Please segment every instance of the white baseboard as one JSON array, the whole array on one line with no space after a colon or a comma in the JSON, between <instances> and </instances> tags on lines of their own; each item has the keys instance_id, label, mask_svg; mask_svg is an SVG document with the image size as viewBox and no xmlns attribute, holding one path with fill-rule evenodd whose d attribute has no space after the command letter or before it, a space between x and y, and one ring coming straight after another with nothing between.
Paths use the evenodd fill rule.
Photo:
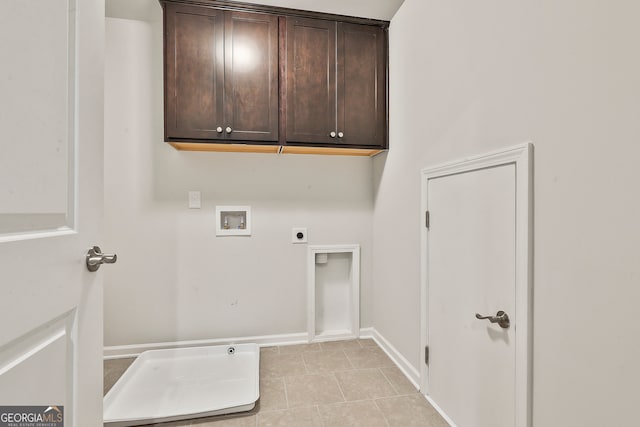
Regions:
<instances>
[{"instance_id":1,"label":"white baseboard","mask_svg":"<svg viewBox=\"0 0 640 427\"><path fill-rule=\"evenodd\" d=\"M258 344L260 347L267 346L288 345L308 343L308 333L301 333L245 337L184 341L154 343L104 347L103 356L105 360L132 357L136 357L145 351L150 350L168 349L231 344L254 343Z\"/></svg>"},{"instance_id":2,"label":"white baseboard","mask_svg":"<svg viewBox=\"0 0 640 427\"><path fill-rule=\"evenodd\" d=\"M419 384L421 383L419 370L409 363L405 357L392 345L374 328L363 328L360 332L361 338L372 338L385 352L392 360L414 386L416 389L420 390ZM438 405L427 394L422 393L427 400L451 427L457 427L456 425Z\"/></svg>"},{"instance_id":3,"label":"white baseboard","mask_svg":"<svg viewBox=\"0 0 640 427\"><path fill-rule=\"evenodd\" d=\"M372 327L367 327L365 328L360 328L359 334L359 338L369 338L373 339L373 334L374 328Z\"/></svg>"},{"instance_id":4,"label":"white baseboard","mask_svg":"<svg viewBox=\"0 0 640 427\"><path fill-rule=\"evenodd\" d=\"M365 338L370 337L376 342L403 373L416 389L420 390L420 375L418 370L392 345L374 328L363 328L360 332L361 338Z\"/></svg>"},{"instance_id":5,"label":"white baseboard","mask_svg":"<svg viewBox=\"0 0 640 427\"><path fill-rule=\"evenodd\" d=\"M423 394L426 399L442 417L449 425L451 427L457 427L457 426L446 414L431 398L431 397L425 394Z\"/></svg>"}]
</instances>

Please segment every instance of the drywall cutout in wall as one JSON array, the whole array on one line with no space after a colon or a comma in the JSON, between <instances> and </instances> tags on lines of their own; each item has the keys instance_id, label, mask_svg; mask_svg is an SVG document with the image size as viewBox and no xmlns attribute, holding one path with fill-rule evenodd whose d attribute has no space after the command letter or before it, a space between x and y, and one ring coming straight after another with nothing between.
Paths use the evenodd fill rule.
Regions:
<instances>
[{"instance_id":1,"label":"drywall cutout in wall","mask_svg":"<svg viewBox=\"0 0 640 427\"><path fill-rule=\"evenodd\" d=\"M216 236L251 236L251 206L216 206Z\"/></svg>"},{"instance_id":2,"label":"drywall cutout in wall","mask_svg":"<svg viewBox=\"0 0 640 427\"><path fill-rule=\"evenodd\" d=\"M360 245L332 245L330 246L310 246L308 254L308 327L309 341L320 341L355 338L359 337L360 320Z\"/></svg>"}]
</instances>

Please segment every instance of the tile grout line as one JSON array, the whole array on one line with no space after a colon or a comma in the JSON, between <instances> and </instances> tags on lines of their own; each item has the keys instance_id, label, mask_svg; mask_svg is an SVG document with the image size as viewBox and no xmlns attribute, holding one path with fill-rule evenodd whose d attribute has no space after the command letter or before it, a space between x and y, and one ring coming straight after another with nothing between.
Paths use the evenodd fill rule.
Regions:
<instances>
[{"instance_id":1,"label":"tile grout line","mask_svg":"<svg viewBox=\"0 0 640 427\"><path fill-rule=\"evenodd\" d=\"M385 422L388 427L390 427L390 423L386 415L382 410L378 404L377 401L377 399L373 399L374 404L380 412L382 415Z\"/></svg>"},{"instance_id":2,"label":"tile grout line","mask_svg":"<svg viewBox=\"0 0 640 427\"><path fill-rule=\"evenodd\" d=\"M377 368L382 375L391 386L392 388L395 392L397 396L400 396L401 394L398 389L385 374L382 367L378 368Z\"/></svg>"},{"instance_id":3,"label":"tile grout line","mask_svg":"<svg viewBox=\"0 0 640 427\"><path fill-rule=\"evenodd\" d=\"M316 412L319 418L322 425L322 427L325 427L325 423L321 413L320 414L319 405L317 405L315 406Z\"/></svg>"},{"instance_id":4,"label":"tile grout line","mask_svg":"<svg viewBox=\"0 0 640 427\"><path fill-rule=\"evenodd\" d=\"M335 371L333 372L332 372L334 380L335 380L339 390L343 399L343 402L347 402L344 392L341 385L340 386L340 381L339 381Z\"/></svg>"},{"instance_id":5,"label":"tile grout line","mask_svg":"<svg viewBox=\"0 0 640 427\"><path fill-rule=\"evenodd\" d=\"M349 363L353 368L354 369L359 369L354 367L356 366L352 363L351 359L346 351L343 350L343 352ZM361 346L360 348L362 348Z\"/></svg>"},{"instance_id":6,"label":"tile grout line","mask_svg":"<svg viewBox=\"0 0 640 427\"><path fill-rule=\"evenodd\" d=\"M343 348L342 351L344 355L352 370L356 369L354 365L349 358L349 357L347 353Z\"/></svg>"},{"instance_id":7,"label":"tile grout line","mask_svg":"<svg viewBox=\"0 0 640 427\"><path fill-rule=\"evenodd\" d=\"M290 409L286 382L284 378L285 377L281 378L283 385L284 389L286 409Z\"/></svg>"},{"instance_id":8,"label":"tile grout line","mask_svg":"<svg viewBox=\"0 0 640 427\"><path fill-rule=\"evenodd\" d=\"M288 396L287 386L285 378L285 376L284 375L281 379L284 389L286 409L287 410L291 409L290 408ZM307 371L306 366L306 365L304 361L304 357L302 357L304 368L305 366L305 375ZM278 346L278 351L280 355L280 346Z\"/></svg>"},{"instance_id":9,"label":"tile grout line","mask_svg":"<svg viewBox=\"0 0 640 427\"><path fill-rule=\"evenodd\" d=\"M309 371L306 360L304 356L304 352L301 352L300 355L301 359L302 359L305 370L305 375L308 375L309 373Z\"/></svg>"},{"instance_id":10,"label":"tile grout line","mask_svg":"<svg viewBox=\"0 0 640 427\"><path fill-rule=\"evenodd\" d=\"M347 402L346 397L343 390L339 380L337 376L337 372L335 370L333 373L339 388L343 397L344 402ZM347 361L351 367L350 371L351 370L355 370L355 368L353 364L349 358L346 351L343 349L341 350ZM342 372L347 372L345 371L339 371Z\"/></svg>"}]
</instances>

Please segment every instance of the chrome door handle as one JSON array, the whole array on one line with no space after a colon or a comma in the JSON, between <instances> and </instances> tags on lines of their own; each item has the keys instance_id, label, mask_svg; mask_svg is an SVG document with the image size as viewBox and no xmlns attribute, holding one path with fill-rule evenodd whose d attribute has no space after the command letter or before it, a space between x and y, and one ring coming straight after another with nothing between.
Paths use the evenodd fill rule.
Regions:
<instances>
[{"instance_id":1,"label":"chrome door handle","mask_svg":"<svg viewBox=\"0 0 640 427\"><path fill-rule=\"evenodd\" d=\"M232 132L232 128L230 127L228 127L225 129L227 134L233 133Z\"/></svg>"},{"instance_id":2,"label":"chrome door handle","mask_svg":"<svg viewBox=\"0 0 640 427\"><path fill-rule=\"evenodd\" d=\"M331 131L329 135L331 138L335 138L336 136L336 132L332 131L332 133Z\"/></svg>"},{"instance_id":3,"label":"chrome door handle","mask_svg":"<svg viewBox=\"0 0 640 427\"><path fill-rule=\"evenodd\" d=\"M510 327L510 320L508 314L503 311L498 311L495 316L483 316L477 313L475 315L476 319L483 320L488 320L492 323L497 323L502 328L506 329Z\"/></svg>"},{"instance_id":4,"label":"chrome door handle","mask_svg":"<svg viewBox=\"0 0 640 427\"><path fill-rule=\"evenodd\" d=\"M223 128L221 127L217 127L216 131L217 133L221 133L223 132Z\"/></svg>"},{"instance_id":5,"label":"chrome door handle","mask_svg":"<svg viewBox=\"0 0 640 427\"><path fill-rule=\"evenodd\" d=\"M94 272L98 270L103 263L111 264L116 263L117 259L117 254L103 254L98 246L95 246L88 250L86 257L86 262L87 268L90 272Z\"/></svg>"}]
</instances>

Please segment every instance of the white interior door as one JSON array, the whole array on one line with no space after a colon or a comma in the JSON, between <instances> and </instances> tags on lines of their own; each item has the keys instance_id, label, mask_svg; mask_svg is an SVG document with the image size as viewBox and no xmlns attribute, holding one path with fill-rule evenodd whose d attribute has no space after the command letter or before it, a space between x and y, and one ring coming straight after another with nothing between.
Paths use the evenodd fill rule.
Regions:
<instances>
[{"instance_id":1,"label":"white interior door","mask_svg":"<svg viewBox=\"0 0 640 427\"><path fill-rule=\"evenodd\" d=\"M0 406L64 406L64 426L102 426L102 291L101 272L90 273L85 266L85 255L89 247L100 244L103 195L102 189L104 0L5 0L0 15L0 130L0 336Z\"/></svg>"},{"instance_id":2,"label":"white interior door","mask_svg":"<svg viewBox=\"0 0 640 427\"><path fill-rule=\"evenodd\" d=\"M511 316L515 316L515 180L513 164L434 179L429 182L429 202L434 224L429 233L429 300L430 395L453 420L459 426L514 427L514 403L515 353L513 328L504 329L498 325L474 318L476 313L487 315L502 310Z\"/></svg>"},{"instance_id":3,"label":"white interior door","mask_svg":"<svg viewBox=\"0 0 640 427\"><path fill-rule=\"evenodd\" d=\"M527 180L518 187L519 169L528 165L528 160L522 165L510 160L495 162L490 159L486 162L477 162L468 166L439 169L424 180L423 197L429 212L429 227L426 233L426 339L428 347L427 385L429 398L459 427L510 427L527 425L529 405L517 399L528 399L528 283L528 202L529 198ZM522 396L522 377L524 371L525 392ZM524 255L525 263L518 261ZM523 333L517 334L520 326Z\"/></svg>"}]
</instances>

